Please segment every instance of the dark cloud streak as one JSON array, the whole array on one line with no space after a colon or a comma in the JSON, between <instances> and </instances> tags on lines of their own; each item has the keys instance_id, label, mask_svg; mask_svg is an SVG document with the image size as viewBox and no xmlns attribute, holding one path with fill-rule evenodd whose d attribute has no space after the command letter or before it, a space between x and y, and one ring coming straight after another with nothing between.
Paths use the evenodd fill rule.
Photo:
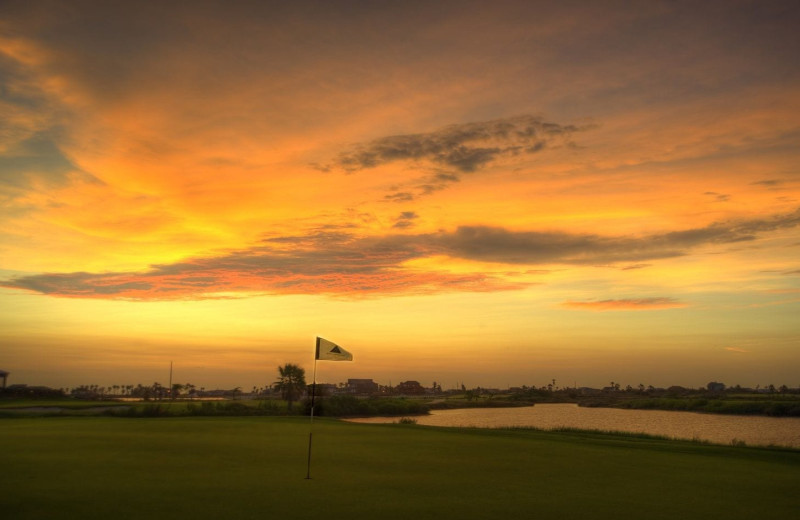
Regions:
<instances>
[{"instance_id":1,"label":"dark cloud streak","mask_svg":"<svg viewBox=\"0 0 800 520\"><path fill-rule=\"evenodd\" d=\"M567 143L572 133L590 128L571 125L562 125L545 121L541 118L529 115L524 115L511 118L451 125L429 133L398 135L384 137L356 146L351 150L341 154L334 160L334 166L350 172L371 168L397 161L427 161L464 173L475 172L500 157L536 153L555 142ZM450 173L439 181L454 181L459 179Z\"/></svg>"},{"instance_id":2,"label":"dark cloud streak","mask_svg":"<svg viewBox=\"0 0 800 520\"><path fill-rule=\"evenodd\" d=\"M393 228L402 229L406 229L414 226L413 220L414 220L420 217L414 212L412 211L404 211L397 217Z\"/></svg>"},{"instance_id":3,"label":"dark cloud streak","mask_svg":"<svg viewBox=\"0 0 800 520\"><path fill-rule=\"evenodd\" d=\"M639 262L686 255L698 247L730 244L757 239L761 234L800 226L800 210L768 218L716 223L706 227L637 237L619 237L561 232L512 231L489 226L464 226L448 232L360 237L344 232L317 232L304 236L273 237L252 248L217 257L193 259L174 264L154 265L148 272L39 274L11 279L0 286L59 296L109 298L150 299L204 298L217 293L327 294L354 297L377 294L454 291L492 291L524 288L530 284L510 281L492 274L476 273L464 275L422 271L404 267L407 261L437 256L514 265L594 265ZM414 212L402 212L396 221L410 222L418 217Z\"/></svg>"}]
</instances>

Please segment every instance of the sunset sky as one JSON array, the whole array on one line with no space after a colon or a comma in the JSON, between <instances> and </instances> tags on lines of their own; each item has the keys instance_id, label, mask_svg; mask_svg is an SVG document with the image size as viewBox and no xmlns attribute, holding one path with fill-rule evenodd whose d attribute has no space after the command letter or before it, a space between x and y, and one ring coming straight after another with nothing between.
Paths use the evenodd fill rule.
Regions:
<instances>
[{"instance_id":1,"label":"sunset sky","mask_svg":"<svg viewBox=\"0 0 800 520\"><path fill-rule=\"evenodd\" d=\"M174 361L174 380L206 389L263 386L276 380L278 364L299 363L312 377L314 338L321 335L353 352L354 363L319 363L318 382L370 377L383 385L403 381L503 388L557 382L557 386L651 385L800 385L800 3L792 1L643 2L431 1L206 2L4 1L0 7L0 369L10 372L9 383L71 387L81 384L166 384Z\"/></svg>"}]
</instances>

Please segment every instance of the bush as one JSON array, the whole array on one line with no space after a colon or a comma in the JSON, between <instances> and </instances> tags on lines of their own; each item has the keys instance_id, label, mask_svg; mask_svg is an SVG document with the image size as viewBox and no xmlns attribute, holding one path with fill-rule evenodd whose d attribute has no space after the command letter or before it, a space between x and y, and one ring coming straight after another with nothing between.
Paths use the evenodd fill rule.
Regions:
<instances>
[{"instance_id":1,"label":"bush","mask_svg":"<svg viewBox=\"0 0 800 520\"><path fill-rule=\"evenodd\" d=\"M344 396L333 396L320 399L315 403L315 415L334 417L373 416L379 415L386 416L395 416L424 414L428 413L428 406L416 400L380 398L370 399L359 399L353 396ZM310 411L310 403L306 403L308 407Z\"/></svg>"},{"instance_id":2,"label":"bush","mask_svg":"<svg viewBox=\"0 0 800 520\"><path fill-rule=\"evenodd\" d=\"M187 414L195 416L251 416L278 415L280 412L280 408L276 403L270 402L259 402L257 406L249 406L239 401L218 401L214 402L204 401L198 405L191 403L187 404Z\"/></svg>"},{"instance_id":3,"label":"bush","mask_svg":"<svg viewBox=\"0 0 800 520\"><path fill-rule=\"evenodd\" d=\"M142 406L136 406L113 408L105 410L102 414L106 415L120 417L130 417L134 418L139 417L167 417L174 416L175 414L168 405L156 404L149 404Z\"/></svg>"}]
</instances>

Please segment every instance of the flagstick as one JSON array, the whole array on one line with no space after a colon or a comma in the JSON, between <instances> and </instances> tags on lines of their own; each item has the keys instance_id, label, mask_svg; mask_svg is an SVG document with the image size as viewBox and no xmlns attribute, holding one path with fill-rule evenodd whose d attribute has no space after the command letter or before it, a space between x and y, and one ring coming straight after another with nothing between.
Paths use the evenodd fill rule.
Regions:
<instances>
[{"instance_id":1,"label":"flagstick","mask_svg":"<svg viewBox=\"0 0 800 520\"><path fill-rule=\"evenodd\" d=\"M317 360L344 361L352 361L352 354L335 344L317 336L314 363L312 389L312 396L310 416L310 426L308 451L307 474L306 479L310 479L310 472L312 445L314 410L315 406L316 372ZM326 350L323 355L321 352L322 345Z\"/></svg>"},{"instance_id":2,"label":"flagstick","mask_svg":"<svg viewBox=\"0 0 800 520\"><path fill-rule=\"evenodd\" d=\"M305 479L311 479L310 474L311 456L312 444L313 428L313 424L315 401L316 372L317 356L318 352L315 352L315 357L313 373L312 392L312 396L310 416L309 445L308 446L307 475ZM317 338L317 350L319 346L319 341Z\"/></svg>"}]
</instances>

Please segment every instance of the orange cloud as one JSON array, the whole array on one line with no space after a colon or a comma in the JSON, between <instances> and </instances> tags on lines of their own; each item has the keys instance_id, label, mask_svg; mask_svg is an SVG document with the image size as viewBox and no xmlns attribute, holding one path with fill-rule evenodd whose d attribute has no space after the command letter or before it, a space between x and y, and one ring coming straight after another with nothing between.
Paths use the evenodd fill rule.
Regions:
<instances>
[{"instance_id":1,"label":"orange cloud","mask_svg":"<svg viewBox=\"0 0 800 520\"><path fill-rule=\"evenodd\" d=\"M189 298L204 299L223 293L325 294L357 296L385 293L419 293L447 291L490 291L519 289L530 285L478 267L474 272L456 274L449 271L410 268L409 262L434 257L466 260L480 263L513 265L594 264L680 257L701 246L752 241L761 234L799 225L800 211L789 214L732 223L720 223L702 228L658 234L637 238L529 231L519 232L484 226L460 227L450 232L358 236L339 228L315 230L305 234L277 236L265 239L256 246L211 257L194 257L181 262L153 265L148 271L91 273L83 272L28 275L1 282L0 286L24 289L55 296L160 300ZM565 303L569 307L596 310L637 310L681 307L685 305L668 298L646 298Z\"/></svg>"},{"instance_id":2,"label":"orange cloud","mask_svg":"<svg viewBox=\"0 0 800 520\"><path fill-rule=\"evenodd\" d=\"M686 307L687 305L672 298L664 297L652 297L654 298L625 299L594 301L572 301L564 302L562 305L566 307L577 309L597 311L618 311L641 310L654 310Z\"/></svg>"},{"instance_id":3,"label":"orange cloud","mask_svg":"<svg viewBox=\"0 0 800 520\"><path fill-rule=\"evenodd\" d=\"M725 347L725 350L736 353L749 353L750 351L743 349L735 347Z\"/></svg>"}]
</instances>

